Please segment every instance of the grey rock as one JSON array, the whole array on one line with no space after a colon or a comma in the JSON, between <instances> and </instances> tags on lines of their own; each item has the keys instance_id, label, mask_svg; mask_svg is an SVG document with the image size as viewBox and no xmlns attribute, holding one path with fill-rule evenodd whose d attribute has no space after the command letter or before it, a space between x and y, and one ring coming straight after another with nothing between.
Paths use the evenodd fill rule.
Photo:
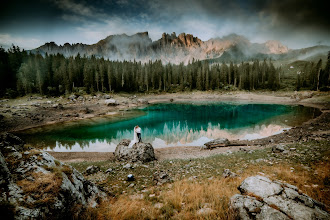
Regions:
<instances>
[{"instance_id":1,"label":"grey rock","mask_svg":"<svg viewBox=\"0 0 330 220\"><path fill-rule=\"evenodd\" d=\"M139 162L137 161L143 162L147 162L152 161L156 159L155 157L154 150L151 144L149 143L136 143L130 148L128 147L131 141L127 139L123 139L117 146L115 152L115 158L120 161L124 161Z\"/></svg>"},{"instance_id":2,"label":"grey rock","mask_svg":"<svg viewBox=\"0 0 330 220\"><path fill-rule=\"evenodd\" d=\"M106 99L104 103L108 106L115 106L119 105L117 101L114 99L107 99L107 101Z\"/></svg>"},{"instance_id":3,"label":"grey rock","mask_svg":"<svg viewBox=\"0 0 330 220\"><path fill-rule=\"evenodd\" d=\"M225 169L223 172L222 176L225 178L229 178L227 177L233 178L238 176L236 173L232 172L228 169Z\"/></svg>"},{"instance_id":4,"label":"grey rock","mask_svg":"<svg viewBox=\"0 0 330 220\"><path fill-rule=\"evenodd\" d=\"M85 171L85 174L90 175L96 173L100 171L100 167L92 165L92 166L87 167Z\"/></svg>"},{"instance_id":5,"label":"grey rock","mask_svg":"<svg viewBox=\"0 0 330 220\"><path fill-rule=\"evenodd\" d=\"M216 139L212 141L208 142L204 144L208 150L209 149L215 147L224 147L229 145L230 143L228 139L226 138L218 138L220 139Z\"/></svg>"},{"instance_id":6,"label":"grey rock","mask_svg":"<svg viewBox=\"0 0 330 220\"><path fill-rule=\"evenodd\" d=\"M230 201L231 208L237 212L237 219L267 219L271 220L276 219L301 219L305 220L314 219L330 219L330 214L326 212L325 207L323 204L316 201L304 194L299 193L298 187L277 181L272 181L265 177L257 176L253 176L245 179L238 188L243 195L235 194Z\"/></svg>"},{"instance_id":7,"label":"grey rock","mask_svg":"<svg viewBox=\"0 0 330 220\"><path fill-rule=\"evenodd\" d=\"M1 135L0 160L0 197L0 201L9 204L11 208L7 210L4 208L6 215L12 215L9 219L44 219L50 216L54 219L60 219L64 216L71 218L79 216L83 209L96 207L99 201L107 195L98 189L94 184L86 180L78 171L71 167L60 162L55 162L55 158L46 152L30 148L30 152L25 146L17 147L22 144L20 139L14 136L6 135ZM8 166L6 159L15 158L15 162ZM41 202L40 198L45 198L50 199L45 203ZM17 182L22 180L27 181L23 184ZM41 182L45 180L45 185Z\"/></svg>"},{"instance_id":8,"label":"grey rock","mask_svg":"<svg viewBox=\"0 0 330 220\"><path fill-rule=\"evenodd\" d=\"M106 94L103 96L103 99L110 99L112 97L110 95Z\"/></svg>"},{"instance_id":9,"label":"grey rock","mask_svg":"<svg viewBox=\"0 0 330 220\"><path fill-rule=\"evenodd\" d=\"M126 164L122 167L125 169L133 169L132 165L129 163Z\"/></svg>"},{"instance_id":10,"label":"grey rock","mask_svg":"<svg viewBox=\"0 0 330 220\"><path fill-rule=\"evenodd\" d=\"M245 196L237 194L235 194L235 195L231 197L230 202L230 207L235 211L236 217L235 219L248 220L250 220L249 214L245 208L244 206L244 202L246 198L249 198L249 196Z\"/></svg>"},{"instance_id":11,"label":"grey rock","mask_svg":"<svg viewBox=\"0 0 330 220\"><path fill-rule=\"evenodd\" d=\"M155 172L153 176L153 180L156 185L163 185L161 184L172 182L172 180L170 176L164 171L158 171L156 172Z\"/></svg>"},{"instance_id":12,"label":"grey rock","mask_svg":"<svg viewBox=\"0 0 330 220\"><path fill-rule=\"evenodd\" d=\"M272 147L272 152L275 153L280 153L284 151L285 151L285 149L283 145L279 144Z\"/></svg>"},{"instance_id":13,"label":"grey rock","mask_svg":"<svg viewBox=\"0 0 330 220\"><path fill-rule=\"evenodd\" d=\"M238 188L239 191L243 194L248 193L252 193L257 196L262 197L267 197L273 195L279 194L283 189L281 185L276 183L274 183L269 179L267 177L261 176L257 175L259 176L254 176L246 178Z\"/></svg>"},{"instance_id":14,"label":"grey rock","mask_svg":"<svg viewBox=\"0 0 330 220\"><path fill-rule=\"evenodd\" d=\"M110 168L106 170L105 173L109 173L108 174L113 172L113 170L114 169Z\"/></svg>"},{"instance_id":15,"label":"grey rock","mask_svg":"<svg viewBox=\"0 0 330 220\"><path fill-rule=\"evenodd\" d=\"M290 220L290 218L283 213L277 210L266 205L264 205L261 209L260 214L255 218L258 220Z\"/></svg>"}]
</instances>

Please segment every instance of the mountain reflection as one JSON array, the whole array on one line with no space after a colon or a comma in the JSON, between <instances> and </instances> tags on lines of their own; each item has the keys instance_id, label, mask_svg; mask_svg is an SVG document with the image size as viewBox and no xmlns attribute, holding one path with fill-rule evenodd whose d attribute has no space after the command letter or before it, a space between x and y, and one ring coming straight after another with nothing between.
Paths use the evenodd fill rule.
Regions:
<instances>
[{"instance_id":1,"label":"mountain reflection","mask_svg":"<svg viewBox=\"0 0 330 220\"><path fill-rule=\"evenodd\" d=\"M30 130L25 133L21 134L27 143L34 144L44 148L56 151L114 151L116 145L123 139L133 139L133 127L138 124L142 129L142 137L143 141L152 143L155 148L159 147L178 146L182 145L187 146L199 146L210 140L218 138L225 137L231 140L236 139L250 139L266 137L280 132L285 128L299 124L319 114L316 109L299 106L255 104L209 103L201 103L199 104L161 104L153 105L138 111L142 111L134 118L123 118L119 121L103 120L89 123L85 122L79 122L67 125L46 127L41 129Z\"/></svg>"}]
</instances>

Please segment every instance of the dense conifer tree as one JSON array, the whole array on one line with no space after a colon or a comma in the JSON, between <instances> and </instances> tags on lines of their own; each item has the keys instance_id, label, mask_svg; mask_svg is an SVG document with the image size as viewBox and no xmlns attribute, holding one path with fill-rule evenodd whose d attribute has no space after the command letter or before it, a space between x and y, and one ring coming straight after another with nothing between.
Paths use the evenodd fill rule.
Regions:
<instances>
[{"instance_id":1,"label":"dense conifer tree","mask_svg":"<svg viewBox=\"0 0 330 220\"><path fill-rule=\"evenodd\" d=\"M146 63L125 61L111 61L100 58L80 56L65 58L62 54L48 55L28 54L14 46L7 51L0 47L0 97L15 93L22 95L37 93L44 95L59 95L83 90L88 93L101 92L137 92L162 91L207 90L226 89L234 87L246 90L265 89L276 90L280 88L283 77L282 68L276 68L271 60L260 62L256 59L252 62L243 62L239 64L229 63L210 63L206 61L199 61L193 60L186 65L182 63L178 65L170 64L163 65L160 60L150 61ZM325 89L329 86L330 78L330 51L324 69L322 69L322 61L305 63L301 68L296 80L296 89Z\"/></svg>"}]
</instances>

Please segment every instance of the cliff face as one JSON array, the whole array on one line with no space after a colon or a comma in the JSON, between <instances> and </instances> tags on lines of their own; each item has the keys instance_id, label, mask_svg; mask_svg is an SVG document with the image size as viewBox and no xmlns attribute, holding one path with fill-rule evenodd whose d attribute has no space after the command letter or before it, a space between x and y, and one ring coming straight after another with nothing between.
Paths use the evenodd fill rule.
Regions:
<instances>
[{"instance_id":1,"label":"cliff face","mask_svg":"<svg viewBox=\"0 0 330 220\"><path fill-rule=\"evenodd\" d=\"M147 31L130 36L125 34L119 35L111 35L95 44L90 45L82 44L66 44L59 46L53 42L48 43L31 51L35 53L47 54L55 54L59 53L65 56L75 56L79 53L81 55L101 57L112 60L133 60L145 62L152 60L160 59L165 63L178 63L182 62L186 63L190 60L195 59L201 60L219 58L225 51L229 51L234 48L239 48L243 53L250 54L256 54L260 53L267 54L282 54L288 52L288 48L277 41L269 41L263 44L252 44L249 40L242 36L232 34L222 38L216 38L204 41L190 34L181 33L177 36L174 32L171 34L163 33L161 38L155 42L151 40Z\"/></svg>"},{"instance_id":2,"label":"cliff face","mask_svg":"<svg viewBox=\"0 0 330 220\"><path fill-rule=\"evenodd\" d=\"M70 166L58 161L45 151L34 149L24 145L24 143L20 138L8 133L0 133L0 206L3 211L2 216L5 219L62 219L65 217L69 219L79 218L85 209L96 207L101 200L106 197L105 193L98 189L96 185L86 179L76 170Z\"/></svg>"}]
</instances>

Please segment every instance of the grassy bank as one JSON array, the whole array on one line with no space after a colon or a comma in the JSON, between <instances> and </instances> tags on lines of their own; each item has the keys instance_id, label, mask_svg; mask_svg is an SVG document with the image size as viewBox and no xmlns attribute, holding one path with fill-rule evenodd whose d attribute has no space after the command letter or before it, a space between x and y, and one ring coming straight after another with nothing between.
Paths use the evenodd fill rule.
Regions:
<instances>
[{"instance_id":1,"label":"grassy bank","mask_svg":"<svg viewBox=\"0 0 330 220\"><path fill-rule=\"evenodd\" d=\"M295 185L303 192L315 199L324 203L329 207L330 201L328 197L330 188L330 175L329 171L330 163L330 145L328 140L293 144L285 146L289 150L285 153L271 153L271 149L267 148L253 151L241 151L233 153L229 151L225 154L217 155L205 158L182 160L168 160L143 164L132 164L132 168L122 168L128 163L123 163L112 161L91 162L71 163L78 171L83 172L89 165L98 165L102 171L85 177L96 183L109 193L109 201L104 202L100 207L87 213L85 217L104 219L166 219L170 218L177 219L232 219L234 216L229 209L228 205L230 197L238 192L237 187L247 177L253 175L264 175L272 179L276 179ZM171 177L172 182L160 185L155 184L153 178L154 172L164 171ZM222 174L224 169L229 169L240 176L234 178L224 178ZM132 182L125 181L128 174L133 174L136 180ZM104 172L111 167L112 172L106 173Z\"/></svg>"}]
</instances>

